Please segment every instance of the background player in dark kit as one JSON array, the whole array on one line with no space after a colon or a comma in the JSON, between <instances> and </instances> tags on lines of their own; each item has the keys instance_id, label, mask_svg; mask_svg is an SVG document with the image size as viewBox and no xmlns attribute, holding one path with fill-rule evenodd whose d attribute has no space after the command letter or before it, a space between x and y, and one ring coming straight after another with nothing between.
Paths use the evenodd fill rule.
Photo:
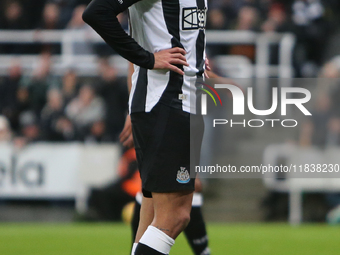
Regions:
<instances>
[{"instance_id":1,"label":"background player in dark kit","mask_svg":"<svg viewBox=\"0 0 340 255\"><path fill-rule=\"evenodd\" d=\"M141 217L134 247L132 253L137 255L168 254L176 238L190 221L190 215L194 186L194 179L189 178L188 169L190 169L190 109L182 91L189 90L188 76L195 77L202 77L204 71L205 47L205 37L204 33L206 6L205 1L171 1L149 0L140 1L128 0L94 0L89 5L83 15L84 20L95 29L114 50L129 61L135 64L135 73L138 77L130 97L130 111L132 118L135 145L139 158L139 166L143 183L144 195L141 210ZM137 37L144 47L149 46L147 51L123 31L116 17L121 12L125 10L133 4L132 31L141 24L149 26L145 28L148 32L136 30ZM184 28L180 29L180 20L181 10L192 12L200 22L182 35L190 35L188 41L181 43L181 33ZM176 172L180 168L183 175L177 175L177 184L172 177L172 172ZM149 69L162 69L166 71L156 72ZM161 41L168 39L170 45ZM161 48L156 48L159 39ZM165 158L170 153L174 158ZM165 90L159 90L163 84ZM187 6L188 2L194 6ZM159 138L163 144L158 143ZM190 58L187 62L186 55ZM159 34L155 34L158 28ZM154 82L147 80L152 78ZM150 90L152 96L150 100Z\"/></svg>"}]
</instances>

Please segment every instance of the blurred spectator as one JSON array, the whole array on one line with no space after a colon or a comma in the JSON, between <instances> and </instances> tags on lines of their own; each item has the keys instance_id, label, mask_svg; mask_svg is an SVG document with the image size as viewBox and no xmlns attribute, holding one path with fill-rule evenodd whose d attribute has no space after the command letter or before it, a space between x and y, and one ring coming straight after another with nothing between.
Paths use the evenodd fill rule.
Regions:
<instances>
[{"instance_id":1,"label":"blurred spectator","mask_svg":"<svg viewBox=\"0 0 340 255\"><path fill-rule=\"evenodd\" d=\"M89 33L93 33L93 30L83 21L82 16L82 15L85 10L86 6L84 5L79 5L74 9L71 21L69 23L67 26L68 29L86 31ZM86 41L77 42L73 43L73 50L74 54L83 55L89 54L93 54L93 44L85 40Z\"/></svg>"},{"instance_id":2,"label":"blurred spectator","mask_svg":"<svg viewBox=\"0 0 340 255\"><path fill-rule=\"evenodd\" d=\"M43 13L42 15L42 19L37 28L43 30L53 30L62 29L59 18L60 18L60 9L58 5L54 3L50 2L48 2L44 7ZM60 46L57 44L50 43L46 43L39 47L38 46L39 52L49 52L53 54L57 54L60 53ZM37 37L39 32L40 31L37 31Z\"/></svg>"},{"instance_id":3,"label":"blurred spectator","mask_svg":"<svg viewBox=\"0 0 340 255\"><path fill-rule=\"evenodd\" d=\"M333 115L338 118L339 116L340 118L340 103L339 99L340 95L340 59L339 57L335 57L330 61L325 64L321 69L320 78L324 78L319 86L318 90L321 92L323 91L327 91L330 95L332 110ZM329 86L326 85L331 85Z\"/></svg>"},{"instance_id":4,"label":"blurred spectator","mask_svg":"<svg viewBox=\"0 0 340 255\"><path fill-rule=\"evenodd\" d=\"M118 137L124 126L125 120L127 114L128 108L128 91L125 77L118 77L118 72L115 68L110 65L108 58L103 57L99 61L99 69L100 79L98 83L98 94L104 99L106 110L106 121L107 133L113 141L117 141Z\"/></svg>"},{"instance_id":5,"label":"blurred spectator","mask_svg":"<svg viewBox=\"0 0 340 255\"><path fill-rule=\"evenodd\" d=\"M218 9L214 9L210 11L208 17L208 28L212 30L226 30L228 27L227 20L225 15L222 10Z\"/></svg>"},{"instance_id":6,"label":"blurred spectator","mask_svg":"<svg viewBox=\"0 0 340 255\"><path fill-rule=\"evenodd\" d=\"M327 78L331 79L340 78L340 63L339 61L340 59L334 58L333 60L327 63L322 67L321 72L321 78Z\"/></svg>"},{"instance_id":7,"label":"blurred spectator","mask_svg":"<svg viewBox=\"0 0 340 255\"><path fill-rule=\"evenodd\" d=\"M56 78L51 75L51 57L49 53L43 53L40 58L39 62L36 69L34 70L32 78L25 78L22 83L22 86L26 87L29 93L29 100L31 108L39 117L40 113L46 102L46 93L49 88L57 87L59 86L59 82Z\"/></svg>"},{"instance_id":8,"label":"blurred spectator","mask_svg":"<svg viewBox=\"0 0 340 255\"><path fill-rule=\"evenodd\" d=\"M65 28L70 20L72 16L73 11L76 6L76 4L77 0L54 0L53 3L55 3L59 6L60 10L60 15L59 19L61 26L61 27Z\"/></svg>"},{"instance_id":9,"label":"blurred spectator","mask_svg":"<svg viewBox=\"0 0 340 255\"><path fill-rule=\"evenodd\" d=\"M68 141L74 139L74 131L72 123L65 117L63 109L63 100L62 95L60 91L56 89L51 89L48 93L46 106L43 109L41 115L41 126L44 139L48 141Z\"/></svg>"},{"instance_id":10,"label":"blurred spectator","mask_svg":"<svg viewBox=\"0 0 340 255\"><path fill-rule=\"evenodd\" d=\"M235 28L237 30L247 30L252 31L256 30L256 26L258 25L259 17L258 10L255 8L250 6L246 6L241 8L238 14L238 17L237 22Z\"/></svg>"},{"instance_id":11,"label":"blurred spectator","mask_svg":"<svg viewBox=\"0 0 340 255\"><path fill-rule=\"evenodd\" d=\"M67 26L68 29L81 29L85 27L88 27L84 21L83 22L82 15L85 10L86 6L84 5L78 5L73 11L72 17L70 21Z\"/></svg>"},{"instance_id":12,"label":"blurred spectator","mask_svg":"<svg viewBox=\"0 0 340 255\"><path fill-rule=\"evenodd\" d=\"M90 131L88 135L87 134L84 140L87 143L97 143L110 142L112 141L111 137L107 134L106 130L106 126L105 121L101 120L93 123L90 129Z\"/></svg>"},{"instance_id":13,"label":"blurred spectator","mask_svg":"<svg viewBox=\"0 0 340 255\"><path fill-rule=\"evenodd\" d=\"M340 120L334 116L332 111L331 104L331 100L329 96L325 93L318 96L312 115L302 126L300 137L300 146L316 146L320 148L325 148L325 146L330 146L339 145L340 131Z\"/></svg>"},{"instance_id":14,"label":"blurred spectator","mask_svg":"<svg viewBox=\"0 0 340 255\"><path fill-rule=\"evenodd\" d=\"M209 4L209 8L210 10L208 14L208 19L213 18L215 12L213 11L218 10L219 10L222 15L223 13L223 19L226 25L230 26L230 22L231 24L237 17L237 6L235 6L235 2L231 0L214 0ZM209 29L210 29L209 25L208 28Z\"/></svg>"},{"instance_id":15,"label":"blurred spectator","mask_svg":"<svg viewBox=\"0 0 340 255\"><path fill-rule=\"evenodd\" d=\"M301 76L315 76L315 69L322 64L322 60L326 45L328 41L330 29L329 23L324 16L325 13L324 6L320 0L296 0L292 6L292 19L295 25L296 29L295 33L298 40L296 56L297 56L296 61L298 66L298 70Z\"/></svg>"},{"instance_id":16,"label":"blurred spectator","mask_svg":"<svg viewBox=\"0 0 340 255\"><path fill-rule=\"evenodd\" d=\"M42 20L38 28L41 29L60 29L61 27L59 19L60 15L60 9L58 5L50 2L51 3L46 3L45 7L44 8L42 16Z\"/></svg>"},{"instance_id":17,"label":"blurred spectator","mask_svg":"<svg viewBox=\"0 0 340 255\"><path fill-rule=\"evenodd\" d=\"M0 24L0 28L3 29L17 30L22 29L26 29L27 27L27 21L25 16L23 10L22 6L20 2L13 0L15 1L10 1L4 2L4 7L2 10L4 11L3 16L3 20L1 20Z\"/></svg>"},{"instance_id":18,"label":"blurred spectator","mask_svg":"<svg viewBox=\"0 0 340 255\"><path fill-rule=\"evenodd\" d=\"M214 5L213 9L210 10L208 15L207 16L207 29L216 30L227 30L229 25L227 17L223 10L219 7L221 5L217 4L219 5ZM217 55L226 54L227 52L228 47L224 45L216 44L213 45L208 45L207 47L207 51L210 58L211 58Z\"/></svg>"},{"instance_id":19,"label":"blurred spectator","mask_svg":"<svg viewBox=\"0 0 340 255\"><path fill-rule=\"evenodd\" d=\"M60 15L59 20L62 28L65 28L71 19L72 15L73 12L75 8L80 5L85 5L85 6L90 3L91 0L53 0L52 2L57 4L59 6L60 10Z\"/></svg>"},{"instance_id":20,"label":"blurred spectator","mask_svg":"<svg viewBox=\"0 0 340 255\"><path fill-rule=\"evenodd\" d=\"M29 94L27 89L22 87L19 87L16 96L16 102L13 109L13 117L10 119L13 130L13 131L18 132L20 127L19 118L20 114L25 111L27 111L30 109Z\"/></svg>"},{"instance_id":21,"label":"blurred spectator","mask_svg":"<svg viewBox=\"0 0 340 255\"><path fill-rule=\"evenodd\" d=\"M16 138L22 140L18 143L20 143L23 145L34 142L40 141L41 139L40 134L40 130L38 121L37 117L35 113L31 111L27 111L22 113L19 117L19 119L21 130L19 138Z\"/></svg>"},{"instance_id":22,"label":"blurred spectator","mask_svg":"<svg viewBox=\"0 0 340 255\"><path fill-rule=\"evenodd\" d=\"M317 20L323 17L324 11L324 7L320 0L295 0L295 1L292 7L293 9L293 20L296 25L301 26L306 26L308 25L315 20Z\"/></svg>"},{"instance_id":23,"label":"blurred spectator","mask_svg":"<svg viewBox=\"0 0 340 255\"><path fill-rule=\"evenodd\" d=\"M28 24L26 18L24 14L23 8L20 2L18 1L4 1L4 3L0 4L0 8L1 6L3 7L2 11L4 12L0 17L0 29L15 30L19 30L28 28ZM3 52L7 54L15 54L22 53L22 50L26 48L24 44L20 44L16 43L17 44L0 44L0 52Z\"/></svg>"},{"instance_id":24,"label":"blurred spectator","mask_svg":"<svg viewBox=\"0 0 340 255\"><path fill-rule=\"evenodd\" d=\"M340 118L334 116L333 115L328 124L328 128L329 130L327 138L327 146L339 146L340 144Z\"/></svg>"},{"instance_id":25,"label":"blurred spectator","mask_svg":"<svg viewBox=\"0 0 340 255\"><path fill-rule=\"evenodd\" d=\"M94 89L89 85L85 85L79 90L79 95L68 104L66 108L66 115L74 124L76 129L77 135L79 139L83 140L89 132L91 127L95 122L103 120L105 116L105 107L104 103L102 99L96 96Z\"/></svg>"},{"instance_id":26,"label":"blurred spectator","mask_svg":"<svg viewBox=\"0 0 340 255\"><path fill-rule=\"evenodd\" d=\"M11 131L9 123L6 117L1 115L0 116L0 144L6 142L10 142L11 140Z\"/></svg>"},{"instance_id":27,"label":"blurred spectator","mask_svg":"<svg viewBox=\"0 0 340 255\"><path fill-rule=\"evenodd\" d=\"M268 14L268 17L263 23L261 26L261 30L268 33L273 32L288 32L293 30L291 23L287 16L286 10L284 5L280 3L275 3L269 6ZM270 64L277 65L279 62L279 45L274 44L276 45L270 45Z\"/></svg>"},{"instance_id":28,"label":"blurred spectator","mask_svg":"<svg viewBox=\"0 0 340 255\"><path fill-rule=\"evenodd\" d=\"M266 21L263 23L261 27L262 31L267 32L287 32L289 29L287 14L286 15L285 9L283 4L278 4L276 3L271 6L268 13L268 17Z\"/></svg>"},{"instance_id":29,"label":"blurred spectator","mask_svg":"<svg viewBox=\"0 0 340 255\"><path fill-rule=\"evenodd\" d=\"M240 8L237 21L235 28L236 30L240 30L255 31L257 28L258 23L259 19L259 15L257 9L253 7L247 6ZM242 55L247 57L252 60L256 59L255 58L255 47L252 45L237 45L230 48L230 54L235 55Z\"/></svg>"},{"instance_id":30,"label":"blurred spectator","mask_svg":"<svg viewBox=\"0 0 340 255\"><path fill-rule=\"evenodd\" d=\"M15 60L8 71L8 76L4 78L3 82L0 85L0 114L4 115L8 118L10 122L12 127L17 127L18 109L18 104L17 95L20 81L22 77L22 69L20 63Z\"/></svg>"},{"instance_id":31,"label":"blurred spectator","mask_svg":"<svg viewBox=\"0 0 340 255\"><path fill-rule=\"evenodd\" d=\"M77 92L79 85L77 75L75 71L73 70L68 70L64 75L62 81L62 92L64 100L64 104L67 105L70 101L76 97Z\"/></svg>"}]
</instances>

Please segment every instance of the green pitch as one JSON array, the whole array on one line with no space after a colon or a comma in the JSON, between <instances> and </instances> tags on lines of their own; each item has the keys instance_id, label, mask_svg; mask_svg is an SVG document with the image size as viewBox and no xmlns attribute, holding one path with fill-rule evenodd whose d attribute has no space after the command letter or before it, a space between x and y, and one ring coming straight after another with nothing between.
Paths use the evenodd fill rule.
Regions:
<instances>
[{"instance_id":1,"label":"green pitch","mask_svg":"<svg viewBox=\"0 0 340 255\"><path fill-rule=\"evenodd\" d=\"M39 224L0 224L0 255L130 255L130 231L128 226L120 224L79 224L61 225ZM336 255L340 254L340 228L323 225L303 225L300 227L293 227L283 224L209 224L208 229L210 240L210 245L213 255L297 255ZM171 255L182 254L188 255L192 254L182 235L177 240Z\"/></svg>"}]
</instances>

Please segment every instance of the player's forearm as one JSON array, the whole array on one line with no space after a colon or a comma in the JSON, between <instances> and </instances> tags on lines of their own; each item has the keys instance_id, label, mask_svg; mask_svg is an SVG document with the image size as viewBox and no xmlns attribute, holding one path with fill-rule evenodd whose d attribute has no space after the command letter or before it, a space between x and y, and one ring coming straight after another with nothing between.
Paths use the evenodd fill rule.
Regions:
<instances>
[{"instance_id":1,"label":"player's forearm","mask_svg":"<svg viewBox=\"0 0 340 255\"><path fill-rule=\"evenodd\" d=\"M206 78L215 79L217 83L218 82L226 84L232 84L238 86L232 79L228 78L222 77L210 70L206 70L205 72L207 76L208 77Z\"/></svg>"},{"instance_id":2,"label":"player's forearm","mask_svg":"<svg viewBox=\"0 0 340 255\"><path fill-rule=\"evenodd\" d=\"M155 61L153 54L144 49L132 38L127 34L121 26L116 16L138 1L139 0L126 0L122 1L116 0L93 0L86 9L83 15L83 20L91 26L106 42L110 46L120 55L129 61L141 67L153 70Z\"/></svg>"},{"instance_id":3,"label":"player's forearm","mask_svg":"<svg viewBox=\"0 0 340 255\"><path fill-rule=\"evenodd\" d=\"M128 88L129 92L131 91L132 83L132 76L134 71L134 67L132 63L130 61L128 68L127 83Z\"/></svg>"},{"instance_id":4,"label":"player's forearm","mask_svg":"<svg viewBox=\"0 0 340 255\"><path fill-rule=\"evenodd\" d=\"M205 70L205 72L208 78L213 78L211 79L216 78L220 78L220 76L215 73L214 72L209 70Z\"/></svg>"}]
</instances>

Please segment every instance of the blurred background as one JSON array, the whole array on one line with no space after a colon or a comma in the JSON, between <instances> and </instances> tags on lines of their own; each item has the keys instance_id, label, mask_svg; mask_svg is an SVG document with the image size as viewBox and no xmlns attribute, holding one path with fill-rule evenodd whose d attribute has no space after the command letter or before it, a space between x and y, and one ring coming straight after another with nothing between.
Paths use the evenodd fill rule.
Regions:
<instances>
[{"instance_id":1,"label":"blurred background","mask_svg":"<svg viewBox=\"0 0 340 255\"><path fill-rule=\"evenodd\" d=\"M123 148L118 142L127 112L128 91L127 86L127 63L107 46L82 20L81 16L89 0L1 0L0 9L0 222L16 222L122 221L122 209L132 200L140 188L134 152ZM207 21L207 53L213 70L222 76L235 79L280 78L284 81L282 86L294 86L291 78L318 78L337 79L340 73L340 2L336 0L210 0ZM205 213L207 221L240 222L288 221L292 223L307 222L324 222L331 211L333 216L328 222L337 222L340 217L339 206L340 185L336 183L332 189L328 185L304 186L292 192L287 185L277 185L276 181L283 177L271 177L273 182L259 178L251 179L210 179L204 181ZM312 101L313 117L305 120L289 139L283 132L264 129L260 131L225 131L230 145L227 155L218 155L233 164L261 164L266 150L272 144L281 143L284 147L288 139L297 149L315 149L321 153L330 146L337 148L339 144L340 126L339 82L333 82L326 88L316 84L312 88L321 92ZM257 98L257 104L267 106L271 101L264 97L270 88L269 84L257 87L262 97ZM128 29L127 13L118 16L124 28ZM270 157L273 162L281 162L283 153ZM290 210L294 204L295 212Z\"/></svg>"}]
</instances>

